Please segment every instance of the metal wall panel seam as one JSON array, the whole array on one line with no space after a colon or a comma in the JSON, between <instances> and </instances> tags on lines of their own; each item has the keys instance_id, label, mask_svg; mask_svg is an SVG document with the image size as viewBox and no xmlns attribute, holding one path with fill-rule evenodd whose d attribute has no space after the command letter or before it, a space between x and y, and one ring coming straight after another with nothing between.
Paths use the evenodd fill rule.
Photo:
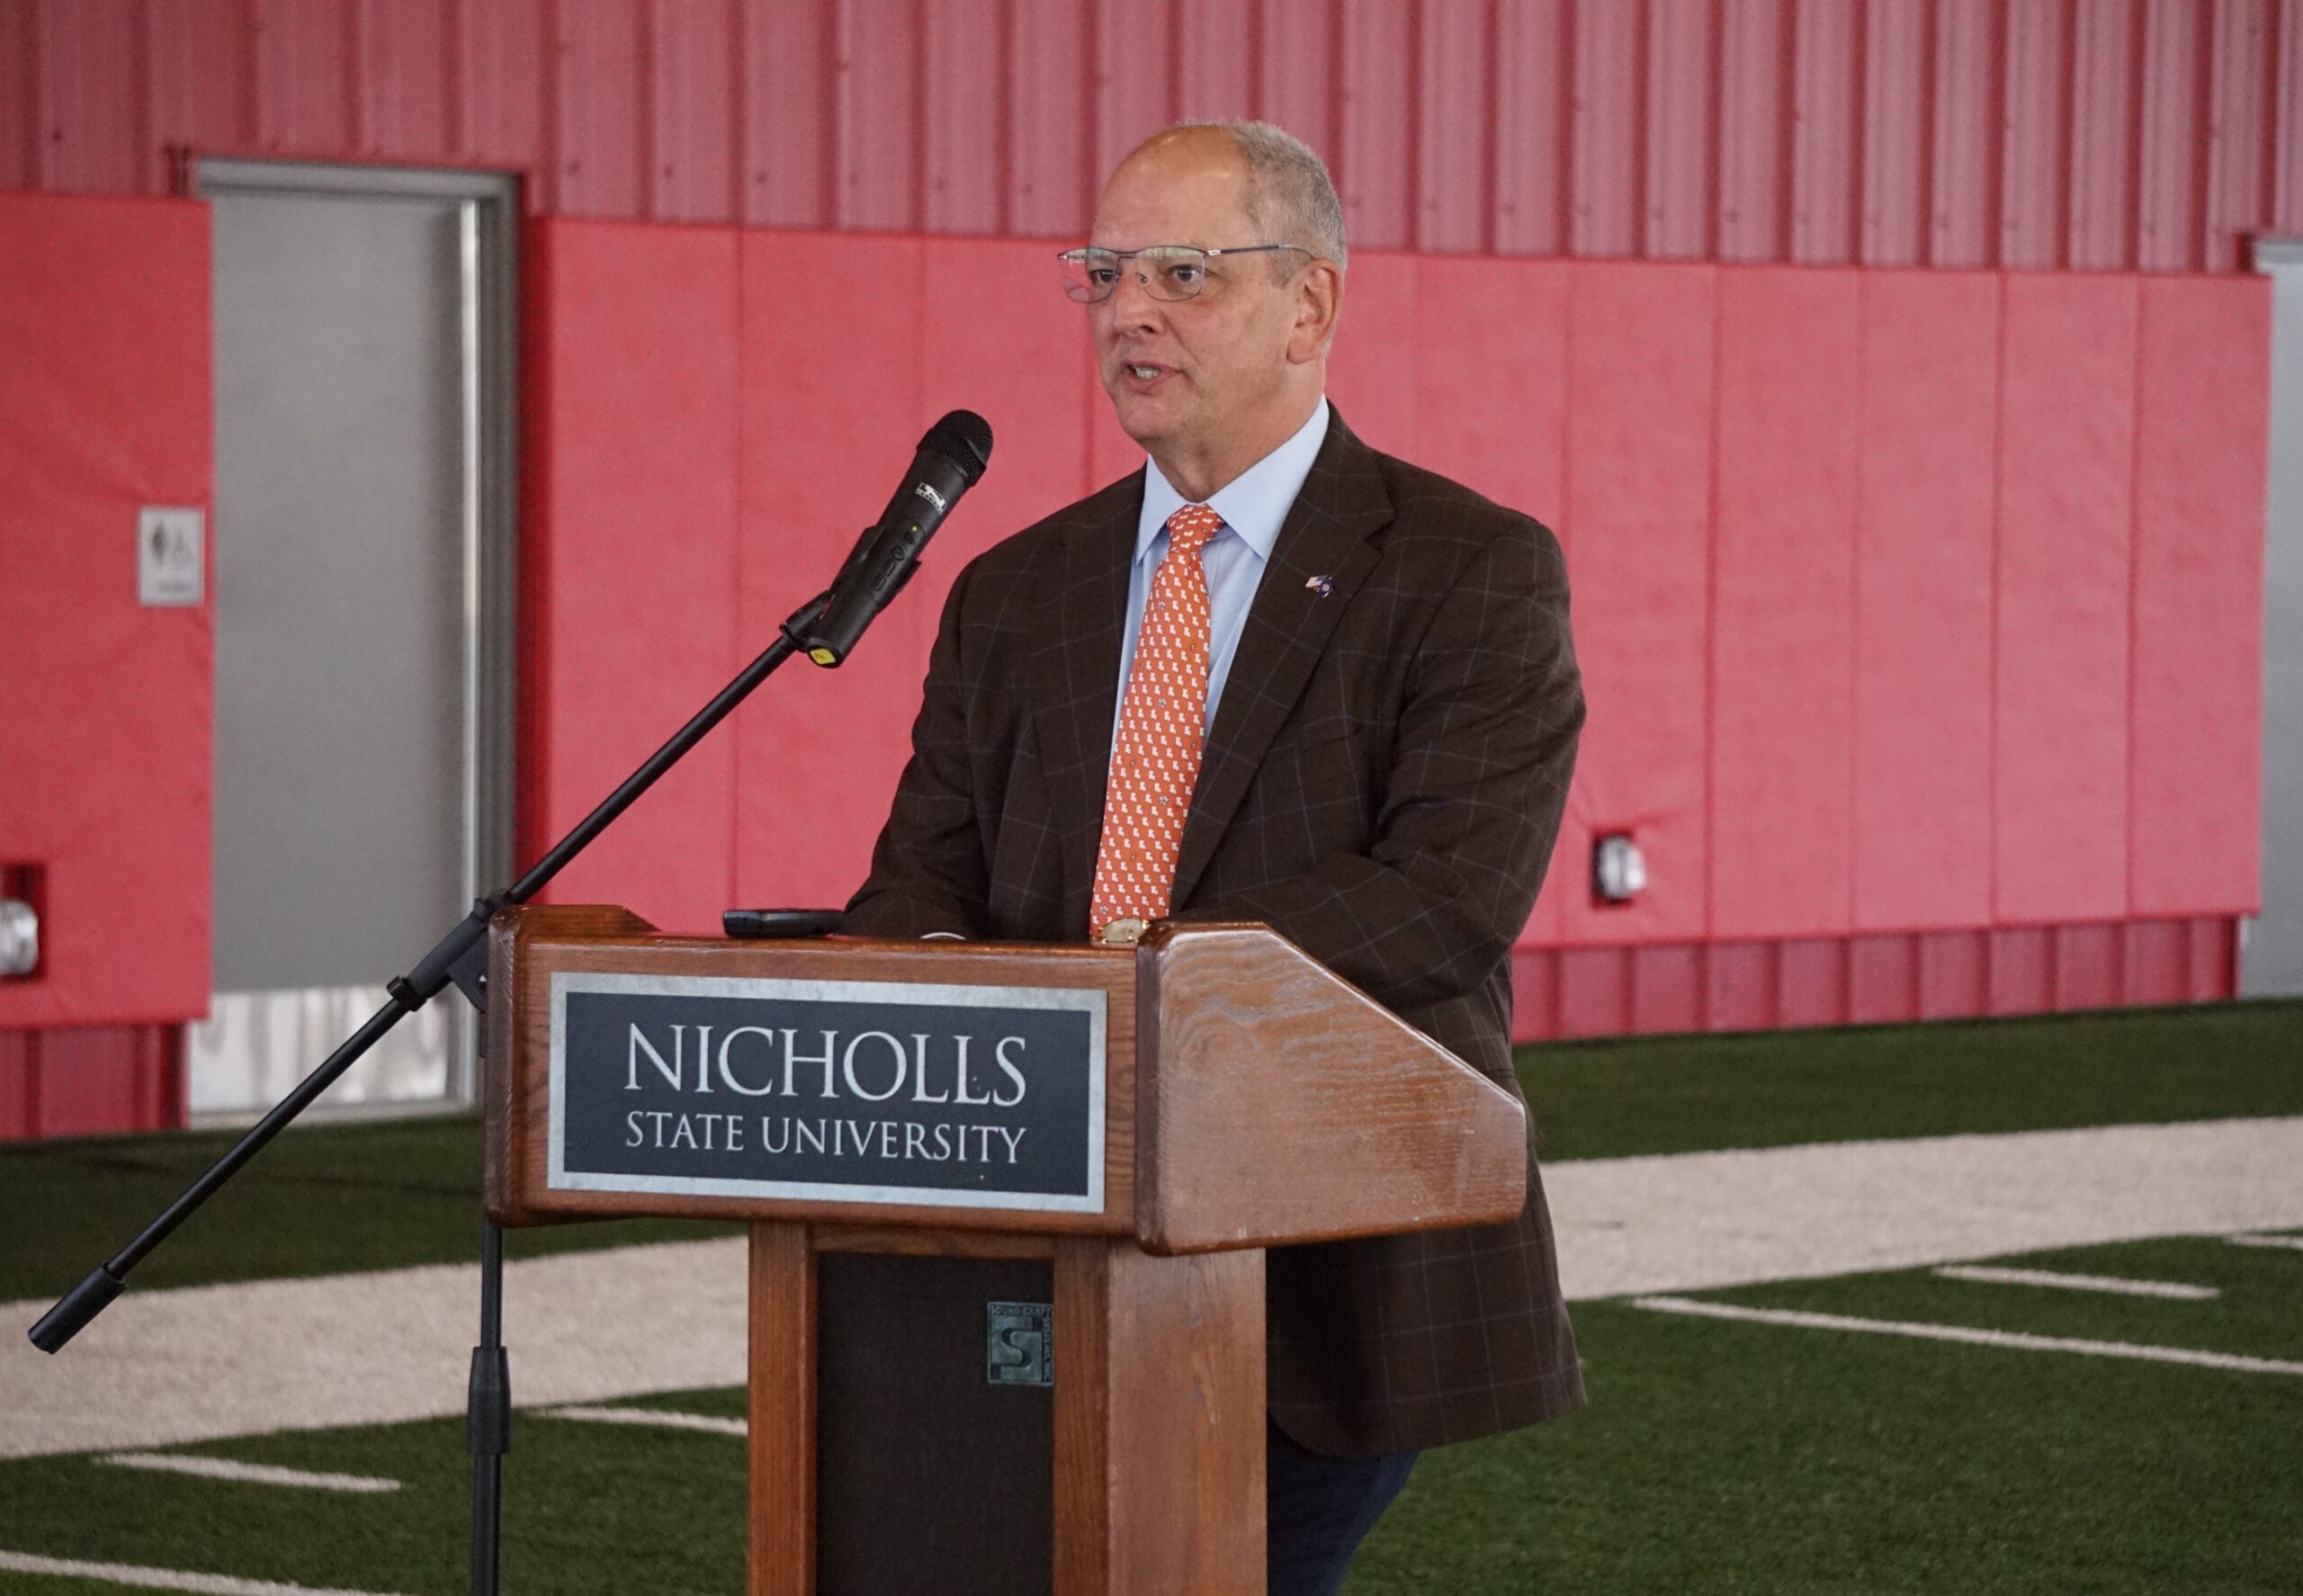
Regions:
<instances>
[{"instance_id":1,"label":"metal wall panel seam","mask_svg":"<svg viewBox=\"0 0 2303 1596\"><path fill-rule=\"evenodd\" d=\"M2238 265L2238 237L2263 221L2263 132L2267 101L2263 78L2270 53L2263 48L2265 26L2263 0L2213 0L2209 121L2206 141L2210 171L2205 186L2209 205L2202 256L2208 270L2229 271Z\"/></svg>"},{"instance_id":2,"label":"metal wall panel seam","mask_svg":"<svg viewBox=\"0 0 2303 1596\"><path fill-rule=\"evenodd\" d=\"M1637 159L1639 7L1591 3L1587 0L1573 8L1573 43L1569 94L1573 112L1564 180L1571 195L1568 251L1581 258L1636 256L1637 207L1635 193L1641 175Z\"/></svg>"},{"instance_id":3,"label":"metal wall panel seam","mask_svg":"<svg viewBox=\"0 0 2303 1596\"><path fill-rule=\"evenodd\" d=\"M1263 0L1257 13L1255 97L1259 115L1290 130L1327 157L1335 151L1335 41L1339 31L1331 0Z\"/></svg>"},{"instance_id":4,"label":"metal wall panel seam","mask_svg":"<svg viewBox=\"0 0 2303 1596\"><path fill-rule=\"evenodd\" d=\"M1993 21L1984 0L1938 0L1934 21L1931 99L1931 155L1926 265L1936 267L1986 265L1995 252L1985 241L1995 238L1994 138L1997 75L1990 69L1990 49L1984 38Z\"/></svg>"},{"instance_id":5,"label":"metal wall panel seam","mask_svg":"<svg viewBox=\"0 0 2303 1596\"><path fill-rule=\"evenodd\" d=\"M1722 82L1722 167L1740 175L1731 188L1733 211L1723 206L1722 260L1739 263L1792 259L1792 129L1797 113L1791 64L1795 55L1793 22L1782 7L1791 0L1725 0L1730 13L1749 19L1733 34L1739 47L1727 50L1728 69Z\"/></svg>"},{"instance_id":6,"label":"metal wall panel seam","mask_svg":"<svg viewBox=\"0 0 2303 1596\"><path fill-rule=\"evenodd\" d=\"M1848 158L1852 128L1847 40L1862 12L1841 0L1793 0L1788 129L1783 139L1788 157L1788 259L1802 265L1838 265L1849 258L1846 223L1852 166Z\"/></svg>"},{"instance_id":7,"label":"metal wall panel seam","mask_svg":"<svg viewBox=\"0 0 2303 1596\"><path fill-rule=\"evenodd\" d=\"M703 224L731 223L727 172L733 165L731 146L741 121L734 83L733 55L727 48L732 9L730 0L647 0L640 38L641 137L650 216L655 220Z\"/></svg>"},{"instance_id":8,"label":"metal wall panel seam","mask_svg":"<svg viewBox=\"0 0 2303 1596\"><path fill-rule=\"evenodd\" d=\"M562 103L560 63L565 52L561 0L538 0L538 62L541 79L538 99L538 138L532 179L540 216L560 215L566 200L565 165L565 109Z\"/></svg>"},{"instance_id":9,"label":"metal wall panel seam","mask_svg":"<svg viewBox=\"0 0 2303 1596\"><path fill-rule=\"evenodd\" d=\"M466 0L444 0L441 36L443 58L441 63L442 134L449 160L469 162L472 156L468 139L463 104L466 43Z\"/></svg>"},{"instance_id":10,"label":"metal wall panel seam","mask_svg":"<svg viewBox=\"0 0 2303 1596\"><path fill-rule=\"evenodd\" d=\"M374 150L366 94L371 75L365 38L368 14L367 0L343 0L345 44L339 58L340 81L336 87L342 95L347 145L361 156L372 157Z\"/></svg>"},{"instance_id":11,"label":"metal wall panel seam","mask_svg":"<svg viewBox=\"0 0 2303 1596\"><path fill-rule=\"evenodd\" d=\"M368 157L411 165L441 165L453 157L454 148L449 137L449 80L452 54L450 10L455 0L362 0L355 24L360 62L355 66L363 89L360 148Z\"/></svg>"},{"instance_id":12,"label":"metal wall panel seam","mask_svg":"<svg viewBox=\"0 0 2303 1596\"><path fill-rule=\"evenodd\" d=\"M2130 190L2133 63L2130 45L2136 35L2130 9L2096 4L2077 11L2070 40L2071 120L2067 142L2071 195L2064 257L2065 265L2085 269L2115 269L2129 254L2127 199Z\"/></svg>"},{"instance_id":13,"label":"metal wall panel seam","mask_svg":"<svg viewBox=\"0 0 2303 1596\"><path fill-rule=\"evenodd\" d=\"M1867 266L1914 265L1916 228L1923 211L1913 171L1923 141L1917 137L1917 108L1925 99L1921 79L1927 65L1922 11L1910 0L1871 0L1865 13L1860 56L1860 116L1853 125L1860 141L1859 158L1851 165L1857 174L1855 261ZM1889 129L1900 130L1901 137L1889 137Z\"/></svg>"},{"instance_id":14,"label":"metal wall panel seam","mask_svg":"<svg viewBox=\"0 0 2303 1596\"><path fill-rule=\"evenodd\" d=\"M1483 188L1477 198L1479 250L1492 256L1501 254L1498 198L1501 153L1501 122L1499 113L1504 77L1501 61L1503 0L1491 0L1483 18L1483 46L1484 57L1482 72L1483 121L1482 138Z\"/></svg>"},{"instance_id":15,"label":"metal wall panel seam","mask_svg":"<svg viewBox=\"0 0 2303 1596\"><path fill-rule=\"evenodd\" d=\"M1357 247L1373 249L1408 248L1415 234L1415 167L1420 157L1417 110L1418 81L1411 65L1420 58L1416 11L1377 0L1346 0L1341 42L1345 79L1345 121L1339 175L1348 221Z\"/></svg>"},{"instance_id":16,"label":"metal wall panel seam","mask_svg":"<svg viewBox=\"0 0 2303 1596\"><path fill-rule=\"evenodd\" d=\"M2002 99L2000 164L2003 201L1997 249L1998 264L2008 268L2050 269L2058 265L2062 229L2057 226L2055 173L2060 164L2061 86L2065 80L2063 40L2057 32L2058 13L2044 5L2010 7L2003 18L2004 43L2001 59L2005 85Z\"/></svg>"},{"instance_id":17,"label":"metal wall panel seam","mask_svg":"<svg viewBox=\"0 0 2303 1596\"><path fill-rule=\"evenodd\" d=\"M1487 217L1492 209L1487 149L1492 118L1482 94L1493 71L1488 45L1493 11L1489 0L1429 0L1420 11L1414 70L1417 77L1414 237L1417 248L1436 253L1478 253L1485 247Z\"/></svg>"},{"instance_id":18,"label":"metal wall panel seam","mask_svg":"<svg viewBox=\"0 0 2303 1596\"><path fill-rule=\"evenodd\" d=\"M741 227L746 221L749 142L753 116L748 68L749 60L746 23L747 7L739 0L727 8L723 45L730 83L730 126L728 130L725 213L730 223ZM742 291L739 256L739 294Z\"/></svg>"},{"instance_id":19,"label":"metal wall panel seam","mask_svg":"<svg viewBox=\"0 0 2303 1596\"><path fill-rule=\"evenodd\" d=\"M744 197L751 138L751 76L745 73L752 59L744 51L744 4L739 0L729 7L721 49L728 58L728 192L723 198L730 223L744 227ZM737 275L737 292L740 292L745 280Z\"/></svg>"},{"instance_id":20,"label":"metal wall panel seam","mask_svg":"<svg viewBox=\"0 0 2303 1596\"><path fill-rule=\"evenodd\" d=\"M121 90L129 99L130 192L152 196L164 193L166 162L157 148L152 98L152 13L148 4L139 5L130 19L131 68L123 76Z\"/></svg>"},{"instance_id":21,"label":"metal wall panel seam","mask_svg":"<svg viewBox=\"0 0 2303 1596\"><path fill-rule=\"evenodd\" d=\"M1001 0L997 11L997 85L992 98L992 136L996 164L992 186L995 227L1001 237L1015 237L1024 230L1017 222L1021 214L1019 164L1016 142L1017 127L1017 104L1022 91L1018 44L1018 0Z\"/></svg>"},{"instance_id":22,"label":"metal wall panel seam","mask_svg":"<svg viewBox=\"0 0 2303 1596\"><path fill-rule=\"evenodd\" d=\"M1393 67L1402 83L1404 102L1399 124L1405 147L1399 172L1402 191L1399 196L1396 229L1385 242L1388 248L1413 250L1423 204L1423 160L1427 139L1424 107L1428 87L1415 67L1424 59L1425 5L1420 3L1407 7L1402 49Z\"/></svg>"},{"instance_id":23,"label":"metal wall panel seam","mask_svg":"<svg viewBox=\"0 0 2303 1596\"><path fill-rule=\"evenodd\" d=\"M2291 219L2303 212L2303 0L2281 0L2274 27L2274 44L2265 52L2275 88L2272 102L2272 124L2266 130L2272 152L2267 166L2270 183L2264 213L2267 230L2283 230L2292 225Z\"/></svg>"},{"instance_id":24,"label":"metal wall panel seam","mask_svg":"<svg viewBox=\"0 0 2303 1596\"><path fill-rule=\"evenodd\" d=\"M34 157L39 146L38 97L34 76L40 52L37 45L36 14L21 5L0 7L0 185L31 190L38 187Z\"/></svg>"},{"instance_id":25,"label":"metal wall panel seam","mask_svg":"<svg viewBox=\"0 0 2303 1596\"><path fill-rule=\"evenodd\" d=\"M1705 0L1651 0L1643 42L1641 151L1638 254L1656 260L1701 258L1712 252L1711 229L1716 221L1716 88L1717 70L1717 31L1709 25L1713 7Z\"/></svg>"},{"instance_id":26,"label":"metal wall panel seam","mask_svg":"<svg viewBox=\"0 0 2303 1596\"><path fill-rule=\"evenodd\" d=\"M630 131L640 219L653 221L666 221L666 183L660 169L660 131L657 121L660 99L658 77L660 56L657 29L661 17L656 0L628 0L631 11L632 83L633 103Z\"/></svg>"},{"instance_id":27,"label":"metal wall panel seam","mask_svg":"<svg viewBox=\"0 0 2303 1596\"><path fill-rule=\"evenodd\" d=\"M2185 163L2170 147L2165 130L2184 123L2180 17L2172 17L2166 0L2142 0L2137 77L2140 82L2134 106L2139 157L2137 170L2135 263L2145 269L2179 269L2189 230L2179 214L2182 207Z\"/></svg>"}]
</instances>

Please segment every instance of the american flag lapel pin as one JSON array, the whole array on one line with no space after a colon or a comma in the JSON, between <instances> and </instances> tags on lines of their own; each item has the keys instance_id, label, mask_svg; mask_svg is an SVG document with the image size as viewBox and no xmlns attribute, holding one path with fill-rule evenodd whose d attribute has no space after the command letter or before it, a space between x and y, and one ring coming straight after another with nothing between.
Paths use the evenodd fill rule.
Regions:
<instances>
[{"instance_id":1,"label":"american flag lapel pin","mask_svg":"<svg viewBox=\"0 0 2303 1596\"><path fill-rule=\"evenodd\" d=\"M1305 587L1323 598L1329 596L1331 590L1333 578L1331 575L1315 575L1307 578Z\"/></svg>"}]
</instances>

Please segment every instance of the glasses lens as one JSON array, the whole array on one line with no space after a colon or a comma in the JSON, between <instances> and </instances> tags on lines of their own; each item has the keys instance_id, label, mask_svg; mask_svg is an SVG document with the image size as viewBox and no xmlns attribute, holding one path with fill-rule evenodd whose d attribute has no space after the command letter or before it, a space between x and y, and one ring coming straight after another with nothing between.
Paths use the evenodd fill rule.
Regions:
<instances>
[{"instance_id":1,"label":"glasses lens","mask_svg":"<svg viewBox=\"0 0 2303 1596\"><path fill-rule=\"evenodd\" d=\"M1069 298L1079 302L1095 302L1108 297L1116 285L1119 267L1116 257L1109 249L1082 248L1065 252L1059 256L1063 289Z\"/></svg>"},{"instance_id":2,"label":"glasses lens","mask_svg":"<svg viewBox=\"0 0 2303 1596\"><path fill-rule=\"evenodd\" d=\"M1178 300L1190 299L1198 293L1204 284L1208 268L1206 254L1197 247L1184 246L1154 246L1137 252L1137 263L1153 296L1163 300Z\"/></svg>"}]
</instances>

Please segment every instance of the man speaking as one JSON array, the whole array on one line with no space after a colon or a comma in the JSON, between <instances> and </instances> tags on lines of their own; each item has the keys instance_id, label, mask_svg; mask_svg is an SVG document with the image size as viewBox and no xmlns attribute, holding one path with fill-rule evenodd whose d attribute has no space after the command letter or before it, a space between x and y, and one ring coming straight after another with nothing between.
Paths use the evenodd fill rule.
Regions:
<instances>
[{"instance_id":1,"label":"man speaking","mask_svg":"<svg viewBox=\"0 0 2303 1596\"><path fill-rule=\"evenodd\" d=\"M1533 904L1555 839L1583 715L1561 551L1540 524L1359 442L1324 397L1325 363L1348 281L1341 208L1324 166L1300 140L1261 123L1168 129L1126 157L1102 192L1088 244L1061 256L1063 288L1085 309L1103 386L1147 466L995 546L960 573L945 607L908 767L844 929L852 934L1131 943L1155 919L1259 919L1511 1090L1510 950ZM1358 1543L1402 1488L1419 1450L1561 1415L1583 1397L1542 1189L1531 1163L1525 1209L1504 1225L1272 1250L1268 1263L1270 1585L1274 1596L1336 1591Z\"/></svg>"}]
</instances>

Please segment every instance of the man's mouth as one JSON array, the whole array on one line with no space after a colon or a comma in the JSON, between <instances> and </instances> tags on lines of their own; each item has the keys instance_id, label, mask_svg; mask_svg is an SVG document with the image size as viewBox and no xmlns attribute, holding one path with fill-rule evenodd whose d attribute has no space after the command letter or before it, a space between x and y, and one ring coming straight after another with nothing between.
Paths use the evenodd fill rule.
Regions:
<instances>
[{"instance_id":1,"label":"man's mouth","mask_svg":"<svg viewBox=\"0 0 2303 1596\"><path fill-rule=\"evenodd\" d=\"M1152 363L1124 363L1122 368L1124 374L1138 385L1152 384L1169 372L1170 368Z\"/></svg>"}]
</instances>

